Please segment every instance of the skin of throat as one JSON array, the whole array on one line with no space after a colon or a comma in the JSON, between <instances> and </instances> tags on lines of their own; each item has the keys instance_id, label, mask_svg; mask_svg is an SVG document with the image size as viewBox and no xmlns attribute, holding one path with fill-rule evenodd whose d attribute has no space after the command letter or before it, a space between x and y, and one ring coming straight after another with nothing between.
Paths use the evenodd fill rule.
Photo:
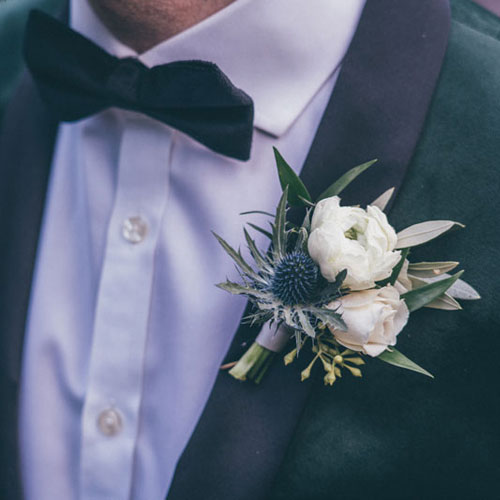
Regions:
<instances>
[{"instance_id":1,"label":"skin of throat","mask_svg":"<svg viewBox=\"0 0 500 500\"><path fill-rule=\"evenodd\" d=\"M232 3L235 0L89 0L89 3L100 19L116 38L139 53L144 52L161 42L191 27Z\"/></svg>"}]
</instances>

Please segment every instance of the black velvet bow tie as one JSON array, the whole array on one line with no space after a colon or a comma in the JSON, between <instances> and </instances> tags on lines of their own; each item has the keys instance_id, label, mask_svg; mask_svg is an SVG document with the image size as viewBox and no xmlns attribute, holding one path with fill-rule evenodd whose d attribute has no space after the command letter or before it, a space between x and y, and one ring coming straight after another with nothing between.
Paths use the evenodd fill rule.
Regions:
<instances>
[{"instance_id":1,"label":"black velvet bow tie","mask_svg":"<svg viewBox=\"0 0 500 500\"><path fill-rule=\"evenodd\" d=\"M141 112L187 134L216 152L242 160L249 159L253 126L253 101L247 94L235 87L215 64L202 61L181 61L148 68L135 58L119 59L107 53L89 40L58 21L39 11L31 11L27 26L24 49L26 61L43 99L61 121L75 121L112 106Z\"/></svg>"}]
</instances>

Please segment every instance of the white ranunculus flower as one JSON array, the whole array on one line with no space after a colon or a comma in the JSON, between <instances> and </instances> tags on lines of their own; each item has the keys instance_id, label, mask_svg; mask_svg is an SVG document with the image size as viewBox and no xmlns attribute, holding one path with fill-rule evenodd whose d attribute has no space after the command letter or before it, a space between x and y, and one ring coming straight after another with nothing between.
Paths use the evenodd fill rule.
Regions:
<instances>
[{"instance_id":1,"label":"white ranunculus flower","mask_svg":"<svg viewBox=\"0 0 500 500\"><path fill-rule=\"evenodd\" d=\"M376 282L388 278L400 258L400 251L394 251L397 241L396 231L389 224L385 214L378 208L374 206L368 206L366 210L358 207L340 207L340 197L334 196L323 200L318 203L314 211L308 243L308 250L311 257L319 266L322 274L327 281L334 281L337 274L347 268L347 276L344 284L352 290L361 290L372 288Z\"/></svg>"},{"instance_id":2,"label":"white ranunculus flower","mask_svg":"<svg viewBox=\"0 0 500 500\"><path fill-rule=\"evenodd\" d=\"M350 293L331 303L328 307L337 311L342 314L342 318L347 325L348 331L331 330L337 341L344 346L354 351L360 351L375 358L386 350L388 346L394 346L396 342L396 337L407 323L409 316L409 311L404 300L402 300L396 288L389 285L382 288Z\"/></svg>"}]
</instances>

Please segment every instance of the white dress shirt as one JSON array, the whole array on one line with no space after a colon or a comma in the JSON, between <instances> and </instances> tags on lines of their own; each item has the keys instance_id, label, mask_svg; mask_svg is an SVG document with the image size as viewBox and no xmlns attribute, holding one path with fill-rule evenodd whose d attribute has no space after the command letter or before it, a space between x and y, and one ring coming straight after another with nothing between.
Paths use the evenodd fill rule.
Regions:
<instances>
[{"instance_id":1,"label":"white dress shirt","mask_svg":"<svg viewBox=\"0 0 500 500\"><path fill-rule=\"evenodd\" d=\"M253 97L256 112L251 160L242 162L216 154L177 130L137 113L112 108L76 123L61 125L58 134L34 277L25 342L20 411L20 435L23 482L27 500L158 500L166 497L178 461L203 410L225 354L240 321L246 302L214 287L227 277L237 279L233 264L211 234L212 229L236 247L244 243L242 228L245 221L264 222L262 216L242 217L241 212L258 209L272 212L281 194L271 146L276 146L297 172L301 169L338 75L339 68L357 24L365 0L239 0L199 24L139 55L115 39L102 25L85 0L71 1L71 26L116 56L135 56L148 66L179 60L198 59L215 62L235 84ZM256 233L257 245L266 248L266 238Z\"/></svg>"}]
</instances>

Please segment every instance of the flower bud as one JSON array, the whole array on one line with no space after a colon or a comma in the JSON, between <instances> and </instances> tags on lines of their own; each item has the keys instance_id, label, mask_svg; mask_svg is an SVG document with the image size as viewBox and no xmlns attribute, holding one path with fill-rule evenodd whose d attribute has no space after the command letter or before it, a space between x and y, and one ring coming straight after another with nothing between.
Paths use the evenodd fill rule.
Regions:
<instances>
[{"instance_id":1,"label":"flower bud","mask_svg":"<svg viewBox=\"0 0 500 500\"><path fill-rule=\"evenodd\" d=\"M325 375L324 380L325 385L330 385L331 387L336 380L336 377L334 371L332 370Z\"/></svg>"},{"instance_id":2,"label":"flower bud","mask_svg":"<svg viewBox=\"0 0 500 500\"><path fill-rule=\"evenodd\" d=\"M362 373L360 369L356 368L346 365L344 365L345 367L346 368L351 372L353 376L358 377L362 377Z\"/></svg>"},{"instance_id":3,"label":"flower bud","mask_svg":"<svg viewBox=\"0 0 500 500\"><path fill-rule=\"evenodd\" d=\"M309 378L311 373L311 365L308 366L308 367L301 372L301 381L303 381Z\"/></svg>"},{"instance_id":4,"label":"flower bud","mask_svg":"<svg viewBox=\"0 0 500 500\"><path fill-rule=\"evenodd\" d=\"M284 357L284 361L285 365L289 365L290 364L294 361L296 357L297 350L296 348L291 351Z\"/></svg>"},{"instance_id":5,"label":"flower bud","mask_svg":"<svg viewBox=\"0 0 500 500\"><path fill-rule=\"evenodd\" d=\"M349 358L345 360L345 361L353 364L358 366L363 365L365 364L364 360L360 357L352 357L354 358Z\"/></svg>"}]
</instances>

